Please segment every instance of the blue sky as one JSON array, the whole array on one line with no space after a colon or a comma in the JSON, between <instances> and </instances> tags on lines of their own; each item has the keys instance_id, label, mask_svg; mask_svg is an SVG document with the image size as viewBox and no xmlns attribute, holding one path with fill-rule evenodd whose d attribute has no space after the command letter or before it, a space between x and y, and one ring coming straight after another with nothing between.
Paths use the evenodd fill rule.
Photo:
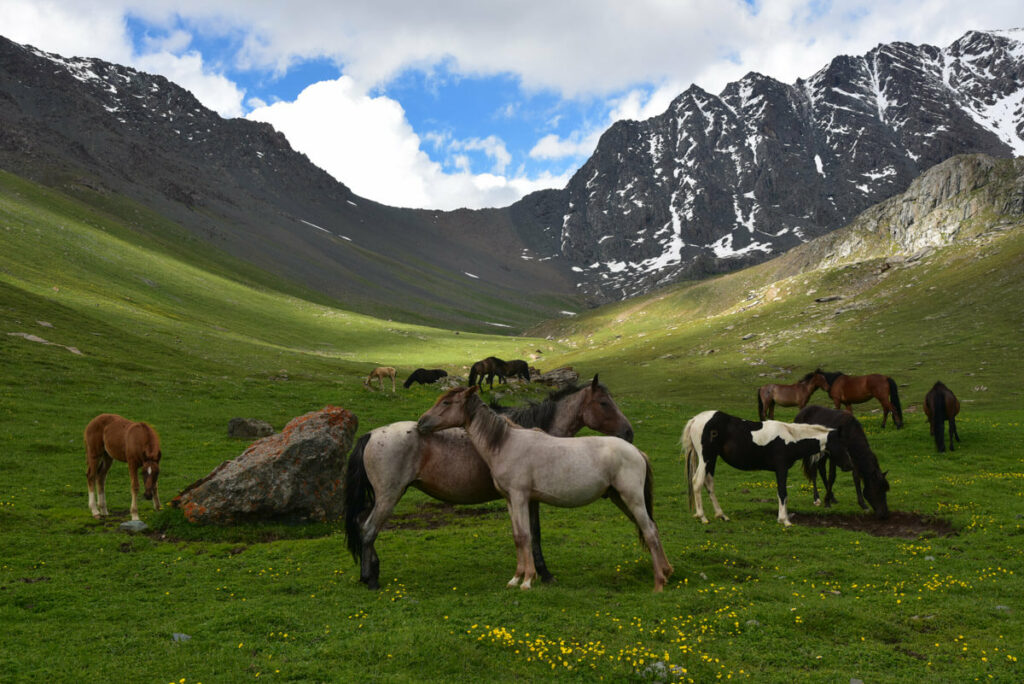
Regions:
<instances>
[{"instance_id":1,"label":"blue sky","mask_svg":"<svg viewBox=\"0 0 1024 684\"><path fill-rule=\"evenodd\" d=\"M364 197L392 205L442 209L507 205L536 188L562 187L593 151L600 134L617 119L646 118L663 112L673 98L694 83L714 93L751 70L788 82L812 74L838 54L863 54L879 43L897 40L945 46L970 29L1006 29L1024 26L1024 4L1018 0L667 0L491 0L487 2L382 0L372 3L337 0L0 0L0 35L66 56L97 57L165 76L193 92L207 106L224 116L267 121L283 132L294 147Z\"/></svg>"}]
</instances>

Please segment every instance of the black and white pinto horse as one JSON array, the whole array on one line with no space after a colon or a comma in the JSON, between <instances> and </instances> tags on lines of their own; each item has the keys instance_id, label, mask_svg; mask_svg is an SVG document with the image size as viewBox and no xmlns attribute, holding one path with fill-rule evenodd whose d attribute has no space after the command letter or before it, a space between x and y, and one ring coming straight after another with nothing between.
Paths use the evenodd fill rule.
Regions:
<instances>
[{"instance_id":1,"label":"black and white pinto horse","mask_svg":"<svg viewBox=\"0 0 1024 684\"><path fill-rule=\"evenodd\" d=\"M408 378L403 384L405 388L409 389L414 382L422 384L431 384L436 382L449 374L444 369L434 369L430 370L422 368L417 368Z\"/></svg>"},{"instance_id":2,"label":"black and white pinto horse","mask_svg":"<svg viewBox=\"0 0 1024 684\"><path fill-rule=\"evenodd\" d=\"M788 470L796 461L806 459L813 463L831 451L842 452L846 449L832 429L818 425L788 423L771 420L760 422L747 421L720 411L704 411L688 421L680 438L687 465L687 478L691 484L689 491L691 508L695 508L694 517L707 524L700 490L702 486L707 490L717 519L729 520L720 507L714 491L714 473L718 457L739 470L767 470L775 472L779 501L778 521L785 526L792 525L787 509L787 492L786 485Z\"/></svg>"}]
</instances>

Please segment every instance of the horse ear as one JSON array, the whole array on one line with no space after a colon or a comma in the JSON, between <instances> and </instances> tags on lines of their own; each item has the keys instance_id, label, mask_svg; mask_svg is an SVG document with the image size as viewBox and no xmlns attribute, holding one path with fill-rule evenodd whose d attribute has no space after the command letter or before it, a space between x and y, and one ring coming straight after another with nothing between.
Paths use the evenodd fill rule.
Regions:
<instances>
[{"instance_id":1,"label":"horse ear","mask_svg":"<svg viewBox=\"0 0 1024 684\"><path fill-rule=\"evenodd\" d=\"M591 387L595 389L597 389L599 385L598 373L594 375L592 382Z\"/></svg>"}]
</instances>

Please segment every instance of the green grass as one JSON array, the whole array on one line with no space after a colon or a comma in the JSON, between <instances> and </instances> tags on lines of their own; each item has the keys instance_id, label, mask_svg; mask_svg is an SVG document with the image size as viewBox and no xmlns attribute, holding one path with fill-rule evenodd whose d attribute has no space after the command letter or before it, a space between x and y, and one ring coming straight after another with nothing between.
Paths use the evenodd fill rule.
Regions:
<instances>
[{"instance_id":1,"label":"green grass","mask_svg":"<svg viewBox=\"0 0 1024 684\"><path fill-rule=\"evenodd\" d=\"M875 263L770 283L768 266L656 294L537 328L532 338L491 336L393 323L347 312L258 274L238 272L214 255L198 268L187 254L141 237L95 207L5 177L0 185L0 444L0 622L4 627L0 681L236 682L241 681L449 681L534 679L828 681L1020 681L1023 637L1024 441L1018 343L1022 323L1022 231L1005 234L987 245L961 244L878 279ZM382 591L365 590L337 525L253 525L224 529L191 528L174 509L140 511L156 533L130 536L116 528L129 514L125 468L115 467L107 483L112 515L101 523L88 516L81 431L92 416L106 410L150 422L160 431L165 455L159 484L164 501L247 446L225 435L234 416L265 418L279 429L291 418L330 403L358 415L361 430L416 417L432 404L437 390L418 386L395 393L366 390L361 382L372 365L444 367L462 375L466 364L489 354L521 358L539 348L542 371L568 362L587 377L598 371L635 427L638 445L651 456L655 477L655 514L675 573L663 595L653 595L650 562L622 514L606 501L576 510L543 508L545 553L558 583L524 592L504 587L515 566L508 518L501 501L473 508L471 516L434 511L429 497L410 490L395 513L401 528L385 530L376 544L382 560ZM753 418L755 387L769 381L792 381L817 364L851 373L882 372L896 377L908 412L905 430L881 429L873 403L856 408L891 484L890 509L947 519L956 534L905 539L800 524L801 517L851 515L856 509L848 473L837 482L838 507L821 513L796 468L790 478L792 529L777 525L773 476L718 467L715 489L732 522L701 525L690 517L678 444L681 427L695 412L714 407ZM964 401L957 452L935 454L919 404L935 379L945 380ZM11 332L31 333L61 346L31 342ZM822 305L813 299L834 292L846 298ZM427 526L425 511L446 524Z\"/></svg>"}]
</instances>

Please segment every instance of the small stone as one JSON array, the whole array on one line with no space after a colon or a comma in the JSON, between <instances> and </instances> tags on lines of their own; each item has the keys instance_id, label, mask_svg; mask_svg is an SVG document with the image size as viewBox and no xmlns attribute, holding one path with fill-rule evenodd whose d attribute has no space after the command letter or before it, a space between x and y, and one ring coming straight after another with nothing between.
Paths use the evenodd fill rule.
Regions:
<instances>
[{"instance_id":1,"label":"small stone","mask_svg":"<svg viewBox=\"0 0 1024 684\"><path fill-rule=\"evenodd\" d=\"M172 638L174 642L183 642L191 640L192 636L182 633L173 633Z\"/></svg>"},{"instance_id":2,"label":"small stone","mask_svg":"<svg viewBox=\"0 0 1024 684\"><path fill-rule=\"evenodd\" d=\"M147 524L140 520L134 520L123 522L119 525L119 529L123 531L135 533L136 532L141 532L149 529Z\"/></svg>"}]
</instances>

